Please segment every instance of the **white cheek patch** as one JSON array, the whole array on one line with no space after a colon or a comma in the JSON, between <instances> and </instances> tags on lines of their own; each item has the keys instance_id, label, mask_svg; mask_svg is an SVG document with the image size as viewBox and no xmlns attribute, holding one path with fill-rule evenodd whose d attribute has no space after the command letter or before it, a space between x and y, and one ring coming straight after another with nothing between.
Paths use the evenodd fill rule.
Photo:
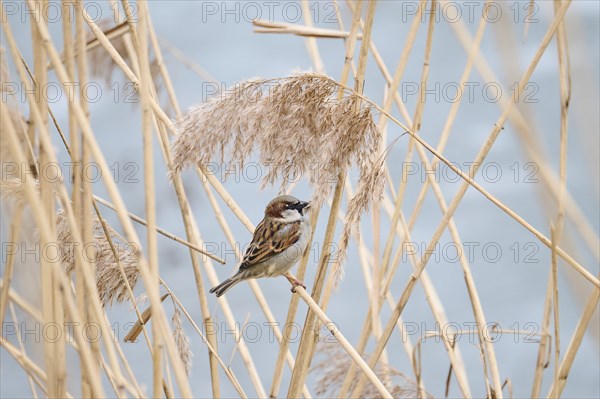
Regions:
<instances>
[{"instance_id":1,"label":"white cheek patch","mask_svg":"<svg viewBox=\"0 0 600 399\"><path fill-rule=\"evenodd\" d=\"M297 210L293 209L285 209L281 214L282 218L286 221L292 222L293 221L297 221L302 219L302 216Z\"/></svg>"}]
</instances>

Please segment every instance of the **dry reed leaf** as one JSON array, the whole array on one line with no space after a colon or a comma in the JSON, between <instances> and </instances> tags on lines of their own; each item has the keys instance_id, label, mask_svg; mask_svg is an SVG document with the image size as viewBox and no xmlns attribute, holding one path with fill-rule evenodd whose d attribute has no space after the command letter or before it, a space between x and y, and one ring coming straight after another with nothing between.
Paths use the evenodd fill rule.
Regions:
<instances>
[{"instance_id":1,"label":"dry reed leaf","mask_svg":"<svg viewBox=\"0 0 600 399\"><path fill-rule=\"evenodd\" d=\"M189 342L189 337L186 335L182 326L182 320L180 312L176 306L172 317L173 335L179 353L187 375L189 375L191 370L193 354L190 349Z\"/></svg>"},{"instance_id":2,"label":"dry reed leaf","mask_svg":"<svg viewBox=\"0 0 600 399\"><path fill-rule=\"evenodd\" d=\"M148 322L152 315L152 307L150 306L142 312L141 317L141 322L138 318L134 325L124 339L125 342L134 343L137 339L139 335L143 330L143 326ZM163 302L170 294L165 294L159 299Z\"/></svg>"},{"instance_id":3,"label":"dry reed leaf","mask_svg":"<svg viewBox=\"0 0 600 399\"><path fill-rule=\"evenodd\" d=\"M318 348L318 352L323 358L320 362L316 364L311 368L310 372L315 372L318 376L316 382L315 395L321 397L336 397L339 389L342 384L353 361L341 347L341 346L334 343L321 343ZM402 373L383 363L379 362L375 370L375 374L384 384L387 390L391 393L393 398L401 398L406 399L422 397L427 398L433 398L430 394L425 392L424 395L420 396L418 386L415 382ZM368 384L365 388L360 397L363 398L374 398L382 396L379 392L372 384ZM355 379L351 386L349 391L352 392L358 380L359 379ZM365 354L363 357L366 361L369 356Z\"/></svg>"},{"instance_id":4,"label":"dry reed leaf","mask_svg":"<svg viewBox=\"0 0 600 399\"><path fill-rule=\"evenodd\" d=\"M75 266L74 250L83 250L85 256L95 262L97 287L102 306L111 305L115 302L122 302L128 299L128 290L110 245L107 239L99 219L94 214L93 219L93 244L89 244L83 249L80 244L73 239L71 228L62 209L57 212L57 231L58 243L61 250L61 260L66 269L67 273L73 273ZM138 268L139 249L127 243L122 242L112 228L108 226L109 233L131 289L133 290L140 276Z\"/></svg>"},{"instance_id":5,"label":"dry reed leaf","mask_svg":"<svg viewBox=\"0 0 600 399\"><path fill-rule=\"evenodd\" d=\"M332 79L323 75L311 73L299 73L293 76L276 79L255 79L242 82L229 89L221 95L191 109L178 123L180 133L171 145L175 169L170 173L178 173L185 167L197 165L206 169L211 162L227 162L241 168L254 152L258 152L260 162L268 170L263 175L261 188L281 180L281 192L290 183L304 176L314 189L312 201L319 208L332 191L339 174L356 165L359 171L358 191L349 203L349 214L344 229L348 238L352 233L357 234L360 214L368 209L373 198L380 197L383 191L382 167L379 163L377 155L381 139L381 135L374 122L371 108L368 104L359 107L358 103L367 104L353 93L346 93L345 89ZM346 95L338 99L341 90Z\"/></svg>"}]
</instances>

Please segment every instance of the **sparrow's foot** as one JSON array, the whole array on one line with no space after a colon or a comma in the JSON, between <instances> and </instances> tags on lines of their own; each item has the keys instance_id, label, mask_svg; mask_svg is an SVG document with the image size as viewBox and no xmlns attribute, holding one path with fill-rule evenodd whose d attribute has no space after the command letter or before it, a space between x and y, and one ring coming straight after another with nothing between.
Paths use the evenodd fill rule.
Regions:
<instances>
[{"instance_id":1,"label":"sparrow's foot","mask_svg":"<svg viewBox=\"0 0 600 399\"><path fill-rule=\"evenodd\" d=\"M306 287L303 282L300 281L292 276L288 274L285 274L285 276L292 285L291 290L292 294L296 292L296 287L301 286L306 290Z\"/></svg>"}]
</instances>

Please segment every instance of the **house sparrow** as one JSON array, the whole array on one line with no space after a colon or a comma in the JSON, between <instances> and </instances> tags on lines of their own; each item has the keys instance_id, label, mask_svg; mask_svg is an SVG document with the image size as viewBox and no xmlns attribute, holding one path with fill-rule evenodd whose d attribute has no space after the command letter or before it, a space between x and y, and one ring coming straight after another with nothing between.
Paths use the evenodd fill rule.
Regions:
<instances>
[{"instance_id":1,"label":"house sparrow","mask_svg":"<svg viewBox=\"0 0 600 399\"><path fill-rule=\"evenodd\" d=\"M311 228L304 212L310 207L310 203L301 201L291 195L284 195L275 198L266 206L264 218L255 229L252 241L246 251L238 271L235 275L210 290L210 293L215 293L218 298L236 284L244 280L265 277L273 277L283 275L292 283L292 293L298 285L305 287L303 283L291 276L288 271L301 257L309 242Z\"/></svg>"}]
</instances>

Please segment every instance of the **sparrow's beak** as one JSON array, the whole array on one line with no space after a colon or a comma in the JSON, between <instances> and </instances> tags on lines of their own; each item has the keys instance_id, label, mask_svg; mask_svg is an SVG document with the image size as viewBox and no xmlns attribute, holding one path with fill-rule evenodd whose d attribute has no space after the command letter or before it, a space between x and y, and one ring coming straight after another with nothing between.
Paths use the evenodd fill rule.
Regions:
<instances>
[{"instance_id":1,"label":"sparrow's beak","mask_svg":"<svg viewBox=\"0 0 600 399\"><path fill-rule=\"evenodd\" d=\"M305 208L306 209L310 209L311 205L310 202L308 202L300 201L300 202L296 207L296 208L303 216Z\"/></svg>"}]
</instances>

